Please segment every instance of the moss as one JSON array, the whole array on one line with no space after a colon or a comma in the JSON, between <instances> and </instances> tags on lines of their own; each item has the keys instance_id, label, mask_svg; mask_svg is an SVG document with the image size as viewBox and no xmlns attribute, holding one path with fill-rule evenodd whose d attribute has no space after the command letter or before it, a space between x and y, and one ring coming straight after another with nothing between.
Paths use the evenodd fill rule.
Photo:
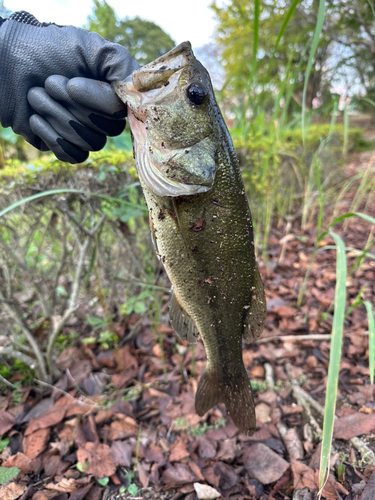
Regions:
<instances>
[{"instance_id":1,"label":"moss","mask_svg":"<svg viewBox=\"0 0 375 500\"><path fill-rule=\"evenodd\" d=\"M80 170L95 169L99 170L104 167L113 166L124 168L134 177L136 177L136 171L133 156L131 152L119 150L104 151L92 152L88 160L84 163L73 165L69 163L58 160L51 154L46 155L36 159L31 163L28 164L17 159L12 159L6 160L6 167L0 170L0 185L9 186L16 184L32 184L45 175L57 174L62 175L70 174L71 175Z\"/></svg>"}]
</instances>

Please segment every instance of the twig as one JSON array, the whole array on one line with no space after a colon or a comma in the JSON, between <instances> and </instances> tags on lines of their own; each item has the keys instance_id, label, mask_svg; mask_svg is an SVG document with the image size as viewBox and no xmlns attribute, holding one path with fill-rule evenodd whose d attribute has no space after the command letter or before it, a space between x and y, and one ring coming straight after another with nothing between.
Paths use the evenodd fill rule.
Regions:
<instances>
[{"instance_id":1,"label":"twig","mask_svg":"<svg viewBox=\"0 0 375 500\"><path fill-rule=\"evenodd\" d=\"M79 405L82 406L86 406L90 407L90 409L94 408L98 409L102 409L102 406L97 403L94 401L88 398L86 399L89 399L90 403L84 402L86 401L81 401L77 399L73 396L67 392L53 385L40 380L34 378L33 381L47 388L52 389L66 396L71 399L74 403Z\"/></svg>"},{"instance_id":2,"label":"twig","mask_svg":"<svg viewBox=\"0 0 375 500\"><path fill-rule=\"evenodd\" d=\"M0 243L3 248L10 258L15 262L17 266L24 270L29 277L30 277L39 297L44 316L49 318L50 314L50 309L44 299L44 295L43 290L39 282L38 283L39 279L33 272L26 264L25 262L21 261L17 255L16 255L2 238L0 235Z\"/></svg>"},{"instance_id":3,"label":"twig","mask_svg":"<svg viewBox=\"0 0 375 500\"><path fill-rule=\"evenodd\" d=\"M17 387L14 385L6 379L1 375L0 376L0 383L4 383L2 384L6 385L11 388L14 389Z\"/></svg>"},{"instance_id":4,"label":"twig","mask_svg":"<svg viewBox=\"0 0 375 500\"><path fill-rule=\"evenodd\" d=\"M17 351L12 351L18 353L26 358L30 359L33 366L37 362L38 367L37 370L43 380L47 380L47 376L46 371L43 355L33 335L19 313L15 303L6 300L0 288L0 301L3 303L4 307L22 330L36 357L36 360ZM9 305L9 302L13 304L14 308ZM30 365L30 362L24 361L26 364ZM22 360L21 356L18 358ZM7 347L2 349L8 349Z\"/></svg>"},{"instance_id":5,"label":"twig","mask_svg":"<svg viewBox=\"0 0 375 500\"><path fill-rule=\"evenodd\" d=\"M0 345L0 355L10 356L11 357L15 359L17 359L28 365L31 369L34 369L38 371L38 366L36 360L27 355L13 349L9 347L1 347Z\"/></svg>"},{"instance_id":6,"label":"twig","mask_svg":"<svg viewBox=\"0 0 375 500\"><path fill-rule=\"evenodd\" d=\"M57 372L53 364L53 351L55 342L62 329L71 316L76 310L79 307L77 302L79 291L80 281L87 249L91 238L86 238L82 246L80 244L80 252L73 284L68 308L65 311L62 317L52 316L53 328L49 336L46 355L47 365L51 373Z\"/></svg>"}]
</instances>

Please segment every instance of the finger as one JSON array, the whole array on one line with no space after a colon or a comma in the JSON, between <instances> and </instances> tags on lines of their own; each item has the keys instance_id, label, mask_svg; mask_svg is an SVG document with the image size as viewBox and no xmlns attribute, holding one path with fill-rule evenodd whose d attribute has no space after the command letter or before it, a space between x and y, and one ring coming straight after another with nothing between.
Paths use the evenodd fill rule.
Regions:
<instances>
[{"instance_id":1,"label":"finger","mask_svg":"<svg viewBox=\"0 0 375 500\"><path fill-rule=\"evenodd\" d=\"M35 114L30 117L29 123L30 127L34 134L40 137L57 158L63 161L71 163L81 163L88 158L88 152L80 149L76 146L57 134L55 129L49 124L49 122L42 117L36 114Z\"/></svg>"},{"instance_id":2,"label":"finger","mask_svg":"<svg viewBox=\"0 0 375 500\"><path fill-rule=\"evenodd\" d=\"M99 114L92 109L73 99L68 92L68 87L72 81L61 75L51 75L45 82L45 89L50 96L59 101L83 124L99 133L111 136L115 136L120 134L124 130L126 123L123 117L126 113L126 109L118 112L118 108L116 100L118 99L109 85L105 83L83 78L75 78L72 80L83 80L81 86L82 88L85 82L90 82L86 91L84 103L93 103L94 106L98 107L97 103L103 101L102 108L106 107L109 113L115 112L115 117L107 113ZM108 91L112 92L112 96L108 97ZM123 103L120 101L121 106L124 107Z\"/></svg>"},{"instance_id":3,"label":"finger","mask_svg":"<svg viewBox=\"0 0 375 500\"><path fill-rule=\"evenodd\" d=\"M85 151L101 150L106 141L105 136L94 131L84 126L61 104L57 102L48 95L44 88L38 87L33 87L28 93L28 100L33 109L47 121L54 128L58 135Z\"/></svg>"},{"instance_id":4,"label":"finger","mask_svg":"<svg viewBox=\"0 0 375 500\"><path fill-rule=\"evenodd\" d=\"M126 111L127 109L123 102L118 98L112 87L108 83L81 77L76 77L69 80L67 87L68 93L72 99L82 105L104 114L109 115L114 118L122 118L126 116Z\"/></svg>"}]
</instances>

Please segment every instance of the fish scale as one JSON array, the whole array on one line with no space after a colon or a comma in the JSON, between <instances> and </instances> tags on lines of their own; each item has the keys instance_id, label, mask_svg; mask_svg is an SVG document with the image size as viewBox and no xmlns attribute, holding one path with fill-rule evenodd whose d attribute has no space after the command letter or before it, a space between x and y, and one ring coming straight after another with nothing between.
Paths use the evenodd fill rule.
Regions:
<instances>
[{"instance_id":1,"label":"fish scale","mask_svg":"<svg viewBox=\"0 0 375 500\"><path fill-rule=\"evenodd\" d=\"M195 58L189 43L185 42L161 58L139 70L127 81L117 85L116 90L119 96L128 106L128 118L133 137L134 151L141 184L149 211L152 232L158 255L173 286L170 314L172 326L181 337L195 343L200 333L207 353L207 366L199 382L196 397L196 411L201 415L220 402L225 403L230 416L241 431L252 435L256 424L254 406L250 383L242 359L242 337L247 341L254 341L262 331L266 311L263 287L255 259L251 215L233 145L215 98L207 71ZM180 181L176 182L170 163L177 170ZM205 95L198 104L189 102L190 98L200 101L200 91ZM196 93L189 97L189 89L192 84ZM167 149L163 144L174 145ZM155 156L155 149L161 152Z\"/></svg>"}]
</instances>

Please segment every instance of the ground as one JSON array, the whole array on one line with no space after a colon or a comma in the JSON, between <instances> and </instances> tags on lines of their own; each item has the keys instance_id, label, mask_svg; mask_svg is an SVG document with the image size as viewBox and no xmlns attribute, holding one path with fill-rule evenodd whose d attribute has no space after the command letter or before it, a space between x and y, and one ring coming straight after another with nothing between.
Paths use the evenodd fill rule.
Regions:
<instances>
[{"instance_id":1,"label":"ground","mask_svg":"<svg viewBox=\"0 0 375 500\"><path fill-rule=\"evenodd\" d=\"M148 318L133 314L127 323L116 325L121 341L115 349L105 350L97 344L84 344L77 340L60 353L56 363L62 375L53 386L34 383L17 390L5 389L0 397L0 466L19 468L22 472L0 489L0 499L65 500L86 500L138 498L168 500L205 498L244 499L314 499L318 488L318 473L320 458L320 438L330 347L336 274L336 250L330 249L318 253L314 259L301 306L297 307L298 292L305 276L316 237L316 224L301 229L300 219L282 224L271 231L268 252L259 261L266 292L268 314L264 333L256 344L243 348L244 363L253 384L257 418L257 431L250 437L239 433L221 404L202 417L195 414L194 397L199 377L205 367L205 352L201 342L192 349L182 342L177 342L175 333L166 323L160 326L163 339L161 347ZM375 466L370 455L375 451L375 407L374 392L369 380L367 314L362 304L346 316L330 474L323 493L325 499L368 500L375 498ZM366 257L347 278L347 304L351 305L361 289L363 298L373 302L375 291L375 260ZM357 217L334 228L348 247L363 249L368 240L372 225ZM368 164L372 156L367 153L351 157L347 169L349 175ZM352 189L340 202L340 213L346 212L355 193ZM375 199L363 201L361 208L375 215ZM67 334L83 327L75 318L66 329ZM348 252L349 270L356 260L357 254ZM333 245L332 237L326 236L320 246Z\"/></svg>"}]
</instances>

